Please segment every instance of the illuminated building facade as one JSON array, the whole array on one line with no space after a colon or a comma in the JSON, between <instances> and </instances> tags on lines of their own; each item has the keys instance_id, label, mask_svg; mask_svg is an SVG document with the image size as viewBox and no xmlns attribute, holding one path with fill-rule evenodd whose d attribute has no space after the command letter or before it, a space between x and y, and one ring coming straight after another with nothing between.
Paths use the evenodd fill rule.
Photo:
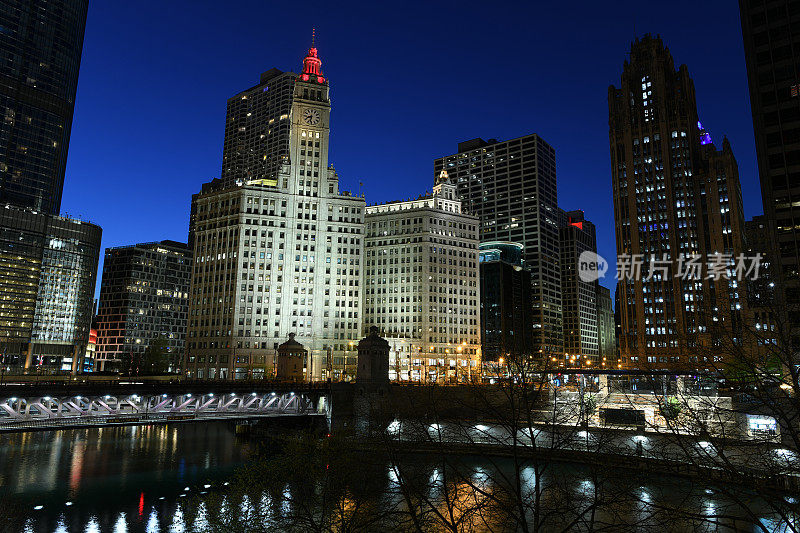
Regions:
<instances>
[{"instance_id":1,"label":"illuminated building facade","mask_svg":"<svg viewBox=\"0 0 800 533\"><path fill-rule=\"evenodd\" d=\"M431 194L412 200L373 205L366 208L366 222L364 288L364 334L372 326L378 327L391 346L389 370L390 379L430 382L459 381L469 379L480 367L480 331L478 237L478 218L464 213L456 194L456 188L443 172Z\"/></svg>"},{"instance_id":2,"label":"illuminated building facade","mask_svg":"<svg viewBox=\"0 0 800 533\"><path fill-rule=\"evenodd\" d=\"M797 200L800 195L800 77L797 70L800 54L797 43L797 28L800 23L800 7L797 3L786 0L765 1L761 0L739 0L740 16L749 84L752 115L764 213L774 231L766 235L772 240L775 253L772 280L779 288L776 293L792 327L791 337L795 352L800 346L800 222L800 204Z\"/></svg>"},{"instance_id":3,"label":"illuminated building facade","mask_svg":"<svg viewBox=\"0 0 800 533\"><path fill-rule=\"evenodd\" d=\"M222 177L204 185L192 200L190 234L195 260L191 282L186 371L195 378L241 379L275 375L277 347L291 334L310 351L305 380L340 379L355 372L357 357L355 346L362 327L361 307L364 212L364 199L340 190L338 175L328 161L331 111L328 80L323 77L316 47L307 53L300 75L272 70L262 75L261 84L229 100Z\"/></svg>"},{"instance_id":4,"label":"illuminated building facade","mask_svg":"<svg viewBox=\"0 0 800 533\"><path fill-rule=\"evenodd\" d=\"M597 316L599 362L600 368L606 368L611 369L616 368L617 362L616 329L612 298L608 288L597 283L596 288Z\"/></svg>"},{"instance_id":5,"label":"illuminated building facade","mask_svg":"<svg viewBox=\"0 0 800 533\"><path fill-rule=\"evenodd\" d=\"M49 373L80 371L88 339L92 316L91 311L100 248L101 230L98 226L87 222L39 213L6 205L0 209L0 260L4 272L0 279L0 340L4 354L13 371Z\"/></svg>"},{"instance_id":6,"label":"illuminated building facade","mask_svg":"<svg viewBox=\"0 0 800 533\"><path fill-rule=\"evenodd\" d=\"M624 65L619 88L612 86L608 90L610 148L618 257L646 257L640 275L627 276L619 285L621 325L620 348L624 364L630 367L712 369L723 357L713 350L721 334L739 338L744 290L735 281L707 279L689 279L679 270L681 256L699 255L704 266L716 253L736 255L742 252L743 218L738 168L727 139L723 140L721 151L716 148L698 120L694 86L685 65L675 68L671 54L658 37L647 35L632 44L629 60ZM666 264L658 263L651 269L649 260L663 261L666 255Z\"/></svg>"},{"instance_id":7,"label":"illuminated building facade","mask_svg":"<svg viewBox=\"0 0 800 533\"><path fill-rule=\"evenodd\" d=\"M11 204L49 214L59 214L87 12L88 0L0 0L0 82L0 204Z\"/></svg>"},{"instance_id":8,"label":"illuminated building facade","mask_svg":"<svg viewBox=\"0 0 800 533\"><path fill-rule=\"evenodd\" d=\"M91 326L85 353L83 360L82 371L85 372L92 372L95 368L95 364L97 341L97 330L94 324L92 328Z\"/></svg>"},{"instance_id":9,"label":"illuminated building facade","mask_svg":"<svg viewBox=\"0 0 800 533\"><path fill-rule=\"evenodd\" d=\"M519 360L532 356L533 338L531 294L531 274L524 266L523 254L525 249L521 244L508 242L486 242L479 245L481 330L482 358L485 368L488 363L500 363L501 358Z\"/></svg>"},{"instance_id":10,"label":"illuminated building facade","mask_svg":"<svg viewBox=\"0 0 800 533\"><path fill-rule=\"evenodd\" d=\"M188 307L189 289L192 267L192 255L186 244L167 240L105 249L97 322L96 370L117 370L122 358L141 356L154 339L161 339L169 360L168 368L173 371L177 370L183 358L188 320Z\"/></svg>"},{"instance_id":11,"label":"illuminated building facade","mask_svg":"<svg viewBox=\"0 0 800 533\"><path fill-rule=\"evenodd\" d=\"M787 315L780 316L785 310L781 303L784 297L781 284L779 258L780 254L776 247L774 220L763 214L745 222L745 245L747 255L752 256L760 253L762 257L758 279L748 280L747 289L748 310L752 316L752 324L748 324L750 340L766 353L776 350L780 344L789 341L793 336L794 325L789 326L786 321Z\"/></svg>"},{"instance_id":12,"label":"illuminated building facade","mask_svg":"<svg viewBox=\"0 0 800 533\"><path fill-rule=\"evenodd\" d=\"M0 116L0 273L0 348L11 371L51 373L64 371L79 372L88 340L101 234L100 227L89 223L59 216L87 11L88 0L0 0Z\"/></svg>"},{"instance_id":13,"label":"illuminated building facade","mask_svg":"<svg viewBox=\"0 0 800 533\"><path fill-rule=\"evenodd\" d=\"M458 144L458 153L434 160L434 170L437 176L444 170L454 180L464 211L480 218L480 242L503 241L521 243L524 247L524 261L532 276L531 282L534 337L532 351L548 357L563 355L562 310L560 279L559 231L556 183L555 150L537 135L531 135L506 141L476 139Z\"/></svg>"},{"instance_id":14,"label":"illuminated building facade","mask_svg":"<svg viewBox=\"0 0 800 533\"><path fill-rule=\"evenodd\" d=\"M564 354L561 360L551 358L551 362L570 367L596 367L599 359L599 337L597 319L597 303L596 294L598 282L596 280L584 281L579 274L579 260L583 252L597 252L595 224L585 219L583 211L562 212L562 220L560 233L561 276L563 320L564 330Z\"/></svg>"}]
</instances>

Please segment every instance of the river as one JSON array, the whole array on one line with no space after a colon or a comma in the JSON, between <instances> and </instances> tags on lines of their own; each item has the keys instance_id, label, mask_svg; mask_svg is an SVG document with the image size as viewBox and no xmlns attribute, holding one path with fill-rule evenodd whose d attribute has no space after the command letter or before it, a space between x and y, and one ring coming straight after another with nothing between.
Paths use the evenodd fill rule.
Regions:
<instances>
[{"instance_id":1,"label":"river","mask_svg":"<svg viewBox=\"0 0 800 533\"><path fill-rule=\"evenodd\" d=\"M237 440L230 425L224 422L115 427L6 434L0 435L0 515L26 516L22 531L41 532L120 532L158 531L173 523L176 505L180 498L208 489L203 485L219 485L247 460L251 448L246 441Z\"/></svg>"},{"instance_id":2,"label":"river","mask_svg":"<svg viewBox=\"0 0 800 533\"><path fill-rule=\"evenodd\" d=\"M254 453L255 444L236 437L230 423L208 422L165 425L116 427L7 434L0 434L0 523L11 524L8 517L19 517L7 531L62 533L190 531L203 525L201 515L184 516L181 503L200 500L205 492L223 489L237 469L245 465ZM730 513L724 498L712 488L678 479L654 479L643 476L634 485L639 498L635 512L644 504L692 506L700 516L724 508L726 514ZM570 490L579 498L592 491L592 482L579 466L558 466L547 475L563 477L575 485ZM377 466L374 471L379 493L392 483L392 468ZM486 458L467 459L476 473L504 467ZM605 475L613 483L631 482L631 474L619 472ZM436 477L436 465L418 465L425 461L414 458L415 467L423 469L426 476Z\"/></svg>"}]
</instances>

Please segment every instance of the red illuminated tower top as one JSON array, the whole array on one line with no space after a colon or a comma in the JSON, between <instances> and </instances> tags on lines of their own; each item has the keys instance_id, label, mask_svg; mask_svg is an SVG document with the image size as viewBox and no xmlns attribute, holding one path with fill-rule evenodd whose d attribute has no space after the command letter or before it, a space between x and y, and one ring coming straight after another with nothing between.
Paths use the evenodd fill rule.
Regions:
<instances>
[{"instance_id":1,"label":"red illuminated tower top","mask_svg":"<svg viewBox=\"0 0 800 533\"><path fill-rule=\"evenodd\" d=\"M321 61L318 56L318 52L315 46L315 29L312 29L312 45L303 61L303 70L299 77L304 81L315 81L319 83L325 83L325 79L322 75L321 66Z\"/></svg>"}]
</instances>

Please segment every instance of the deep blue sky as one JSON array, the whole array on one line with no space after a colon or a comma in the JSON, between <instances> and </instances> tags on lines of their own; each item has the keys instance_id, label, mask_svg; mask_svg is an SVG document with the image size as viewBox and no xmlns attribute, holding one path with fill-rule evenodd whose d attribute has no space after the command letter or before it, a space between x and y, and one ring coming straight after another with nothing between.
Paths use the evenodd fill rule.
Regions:
<instances>
[{"instance_id":1,"label":"deep blue sky","mask_svg":"<svg viewBox=\"0 0 800 533\"><path fill-rule=\"evenodd\" d=\"M615 254L607 121L607 87L618 82L634 33L660 33L678 64L686 63L695 82L700 118L717 142L727 135L738 159L747 219L762 212L737 2L731 0L648 2L636 1L596 2L362 2L178 1L109 2L94 0L89 9L62 208L63 212L84 217L103 226L103 247L166 239L186 241L190 195L220 173L226 98L258 82L259 74L272 67L297 71L310 41L311 26L315 26L323 71L330 80L333 106L330 160L338 170L343 187L356 189L362 180L368 203L409 197L432 187L434 157L455 153L457 142L477 137L508 139L536 132L556 149L559 205L566 209L582 209L597 226L599 252L613 261Z\"/></svg>"}]
</instances>

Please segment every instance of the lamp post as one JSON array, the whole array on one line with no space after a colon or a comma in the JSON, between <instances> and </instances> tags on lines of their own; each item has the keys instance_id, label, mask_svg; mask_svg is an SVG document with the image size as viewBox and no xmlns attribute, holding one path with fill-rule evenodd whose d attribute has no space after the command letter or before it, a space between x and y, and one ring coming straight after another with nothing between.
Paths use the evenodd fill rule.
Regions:
<instances>
[{"instance_id":1,"label":"lamp post","mask_svg":"<svg viewBox=\"0 0 800 533\"><path fill-rule=\"evenodd\" d=\"M327 360L326 362L327 378L329 384L332 380L332 347L327 346L326 351L326 356Z\"/></svg>"},{"instance_id":2,"label":"lamp post","mask_svg":"<svg viewBox=\"0 0 800 533\"><path fill-rule=\"evenodd\" d=\"M352 351L354 345L353 341L349 341L349 347L350 349L345 351L344 360L343 376L342 380L348 381L347 368L347 364L349 356L349 352Z\"/></svg>"},{"instance_id":3,"label":"lamp post","mask_svg":"<svg viewBox=\"0 0 800 533\"><path fill-rule=\"evenodd\" d=\"M459 374L459 366L461 362L461 356L463 351L463 347L458 345L457 349L458 355L456 358L456 372L455 370L456 383L460 383Z\"/></svg>"},{"instance_id":4,"label":"lamp post","mask_svg":"<svg viewBox=\"0 0 800 533\"><path fill-rule=\"evenodd\" d=\"M404 341L400 341L400 348L398 351L397 344L394 345L395 361L395 379L398 383L402 381L401 376L401 370L402 372L401 363L401 355L404 349Z\"/></svg>"},{"instance_id":5,"label":"lamp post","mask_svg":"<svg viewBox=\"0 0 800 533\"><path fill-rule=\"evenodd\" d=\"M426 383L431 380L430 379L430 370L428 370L428 364L426 364ZM429 350L433 353L435 353L435 347L431 346ZM431 357L427 357L429 358L426 358L426 363L429 363ZM436 361L436 359L433 360ZM434 365L435 367L435 362Z\"/></svg>"},{"instance_id":6,"label":"lamp post","mask_svg":"<svg viewBox=\"0 0 800 533\"><path fill-rule=\"evenodd\" d=\"M307 374L308 381L310 384L313 380L313 356L314 352L313 347L311 350L307 350L308 364L308 376ZM313 345L313 339L312 341L312 347Z\"/></svg>"},{"instance_id":7,"label":"lamp post","mask_svg":"<svg viewBox=\"0 0 800 533\"><path fill-rule=\"evenodd\" d=\"M423 365L423 369L418 370L418 383L420 383L421 385L422 379L422 373L424 368L424 364L423 349L421 345L417 347L417 354L421 365Z\"/></svg>"}]
</instances>

